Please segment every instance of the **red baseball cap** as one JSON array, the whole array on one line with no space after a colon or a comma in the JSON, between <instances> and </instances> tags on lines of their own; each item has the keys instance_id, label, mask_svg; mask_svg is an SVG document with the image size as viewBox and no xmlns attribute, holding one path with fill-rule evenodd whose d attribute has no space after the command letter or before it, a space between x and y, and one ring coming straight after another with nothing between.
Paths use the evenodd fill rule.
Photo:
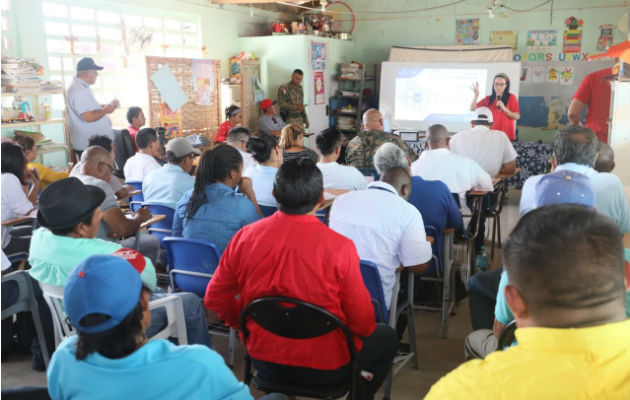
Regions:
<instances>
[{"instance_id":1,"label":"red baseball cap","mask_svg":"<svg viewBox=\"0 0 630 400\"><path fill-rule=\"evenodd\" d=\"M112 254L113 255L124 259L128 261L139 274L142 274L146 266L146 261L143 255L139 252L133 249L127 248L121 248Z\"/></svg>"},{"instance_id":2,"label":"red baseball cap","mask_svg":"<svg viewBox=\"0 0 630 400\"><path fill-rule=\"evenodd\" d=\"M267 98L260 102L260 107L263 112L273 105L274 105L278 102L276 101L272 101L271 99Z\"/></svg>"}]
</instances>

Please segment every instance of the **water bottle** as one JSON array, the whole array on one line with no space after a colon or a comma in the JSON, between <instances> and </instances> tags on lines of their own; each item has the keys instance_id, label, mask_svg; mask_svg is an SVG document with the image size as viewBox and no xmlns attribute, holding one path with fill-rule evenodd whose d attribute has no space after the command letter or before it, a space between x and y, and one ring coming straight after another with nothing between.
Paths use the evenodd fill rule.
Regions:
<instances>
[{"instance_id":1,"label":"water bottle","mask_svg":"<svg viewBox=\"0 0 630 400\"><path fill-rule=\"evenodd\" d=\"M477 255L476 260L476 269L479 271L483 271L481 272L488 270L489 266L489 258L484 246L482 246L481 249L480 253Z\"/></svg>"}]
</instances>

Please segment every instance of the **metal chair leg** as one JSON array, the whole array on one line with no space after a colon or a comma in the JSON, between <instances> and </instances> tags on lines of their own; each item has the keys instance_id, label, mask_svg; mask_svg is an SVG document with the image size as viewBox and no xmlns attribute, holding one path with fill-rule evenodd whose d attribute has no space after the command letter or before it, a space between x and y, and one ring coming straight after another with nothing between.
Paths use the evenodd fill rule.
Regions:
<instances>
[{"instance_id":1,"label":"metal chair leg","mask_svg":"<svg viewBox=\"0 0 630 400\"><path fill-rule=\"evenodd\" d=\"M232 328L230 328L228 342L228 363L227 363L230 368L234 367L235 350L236 340L236 332L237 331Z\"/></svg>"},{"instance_id":2,"label":"metal chair leg","mask_svg":"<svg viewBox=\"0 0 630 400\"><path fill-rule=\"evenodd\" d=\"M390 369L389 373L383 385L384 388L383 393L383 400L390 400L391 396L391 392L393 377L393 369L394 368Z\"/></svg>"},{"instance_id":3,"label":"metal chair leg","mask_svg":"<svg viewBox=\"0 0 630 400\"><path fill-rule=\"evenodd\" d=\"M411 364L414 369L418 369L418 355L416 341L415 321L413 308L414 288L415 279L412 272L407 272L408 276L407 305L408 329L409 340L412 353Z\"/></svg>"}]
</instances>

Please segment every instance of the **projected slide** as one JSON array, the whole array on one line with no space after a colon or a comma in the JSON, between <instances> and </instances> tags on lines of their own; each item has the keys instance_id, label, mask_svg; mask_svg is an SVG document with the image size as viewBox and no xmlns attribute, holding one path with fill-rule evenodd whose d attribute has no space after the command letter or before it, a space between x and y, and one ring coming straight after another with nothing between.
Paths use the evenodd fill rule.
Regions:
<instances>
[{"instance_id":1,"label":"projected slide","mask_svg":"<svg viewBox=\"0 0 630 400\"><path fill-rule=\"evenodd\" d=\"M486 92L487 69L412 68L397 69L395 83L395 119L409 121L425 121L429 123L446 123L452 121L462 122L470 120L471 113L469 111L470 103L473 97L473 93L470 88L474 82L479 82L480 100Z\"/></svg>"}]
</instances>

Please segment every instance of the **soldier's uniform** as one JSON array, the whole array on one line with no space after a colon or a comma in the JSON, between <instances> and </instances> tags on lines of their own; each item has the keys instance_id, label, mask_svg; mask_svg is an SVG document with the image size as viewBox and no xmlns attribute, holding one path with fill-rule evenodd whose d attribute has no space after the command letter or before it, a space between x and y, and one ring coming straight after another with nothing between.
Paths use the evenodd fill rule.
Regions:
<instances>
[{"instance_id":1,"label":"soldier's uniform","mask_svg":"<svg viewBox=\"0 0 630 400\"><path fill-rule=\"evenodd\" d=\"M297 107L304 104L304 95L302 86L294 85L290 82L280 86L278 90L278 94L277 98L278 102L279 113L287 124L296 123L303 128L304 124L308 122L308 118L305 109L297 112Z\"/></svg>"},{"instance_id":2,"label":"soldier's uniform","mask_svg":"<svg viewBox=\"0 0 630 400\"><path fill-rule=\"evenodd\" d=\"M390 142L400 147L408 156L412 162L416 160L418 156L413 149L409 146L398 136L381 131L374 130L368 131L360 131L348 144L345 157L347 164L359 168L367 168L374 169L373 158L376 151L382 144Z\"/></svg>"}]
</instances>

